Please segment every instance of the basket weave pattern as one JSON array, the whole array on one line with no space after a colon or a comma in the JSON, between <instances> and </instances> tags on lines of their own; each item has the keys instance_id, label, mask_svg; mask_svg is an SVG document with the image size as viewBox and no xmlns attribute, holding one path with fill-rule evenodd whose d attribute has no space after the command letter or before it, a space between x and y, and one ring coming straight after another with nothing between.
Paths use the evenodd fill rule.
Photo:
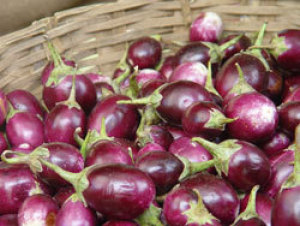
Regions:
<instances>
[{"instance_id":1,"label":"basket weave pattern","mask_svg":"<svg viewBox=\"0 0 300 226\"><path fill-rule=\"evenodd\" d=\"M276 1L240 0L119 0L117 1L100 1L96 4L72 9L56 13L53 17L45 18L35 22L30 26L21 30L0 37L0 83L5 92L20 88L28 90L39 97L41 96L40 74L49 57L45 37L51 40L61 54L77 62L79 67L87 71L100 72L110 75L124 51L125 43L146 35L161 34L165 40L187 41L189 24L202 11L213 11L220 14L225 25L225 33L247 32L253 32L259 29L263 22L268 21L267 36L269 37L275 32L288 28L300 28L300 4L295 1L280 0Z\"/></svg>"}]
</instances>

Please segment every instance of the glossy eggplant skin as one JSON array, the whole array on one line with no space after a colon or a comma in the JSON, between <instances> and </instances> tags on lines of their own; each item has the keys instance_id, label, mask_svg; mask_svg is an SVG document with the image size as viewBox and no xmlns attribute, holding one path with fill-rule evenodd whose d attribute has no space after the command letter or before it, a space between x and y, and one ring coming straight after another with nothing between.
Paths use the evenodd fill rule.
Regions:
<instances>
[{"instance_id":1,"label":"glossy eggplant skin","mask_svg":"<svg viewBox=\"0 0 300 226\"><path fill-rule=\"evenodd\" d=\"M26 165L8 165L1 162L0 165L0 204L1 202L0 211L0 215L7 214L16 214L24 201L28 197L39 192L43 192L43 191L47 192L46 187L31 171Z\"/></svg>"},{"instance_id":2,"label":"glossy eggplant skin","mask_svg":"<svg viewBox=\"0 0 300 226\"><path fill-rule=\"evenodd\" d=\"M181 125L181 119L183 115L185 110L192 104L198 101L212 101L212 98L209 92L205 90L202 86L196 83L189 81L176 81L178 82L171 83L164 87L160 92L162 99L160 104L157 108L157 111L161 117L171 124L176 125Z\"/></svg>"},{"instance_id":3,"label":"glossy eggplant skin","mask_svg":"<svg viewBox=\"0 0 300 226\"><path fill-rule=\"evenodd\" d=\"M89 206L102 214L109 219L131 220L142 214L145 210L149 208L155 197L155 186L150 177L140 170L136 168L120 164L112 164L104 166L98 166L90 171L87 177L90 185L84 190L83 195Z\"/></svg>"}]
</instances>

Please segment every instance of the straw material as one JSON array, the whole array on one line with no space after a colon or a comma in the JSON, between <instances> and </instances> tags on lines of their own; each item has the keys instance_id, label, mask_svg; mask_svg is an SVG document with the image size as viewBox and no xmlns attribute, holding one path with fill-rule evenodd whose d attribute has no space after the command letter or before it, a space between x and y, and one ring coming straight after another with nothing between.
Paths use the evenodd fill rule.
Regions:
<instances>
[{"instance_id":1,"label":"straw material","mask_svg":"<svg viewBox=\"0 0 300 226\"><path fill-rule=\"evenodd\" d=\"M220 14L225 25L225 33L234 33L241 32L252 33L258 30L264 21L268 21L267 38L271 37L272 33L288 28L300 28L300 5L298 1L276 0L261 1L248 0L130 0L106 1L102 0L92 5L80 7L56 13L53 17L43 19L35 22L30 26L21 30L0 37L0 85L6 92L19 88L26 89L41 97L40 74L49 57L45 37L51 40L61 54L76 61L80 67L87 71L96 72L100 71L104 74L111 75L113 70L124 51L125 43L146 35L161 34L164 40L187 41L189 25L194 18L202 11L213 11Z\"/></svg>"}]
</instances>

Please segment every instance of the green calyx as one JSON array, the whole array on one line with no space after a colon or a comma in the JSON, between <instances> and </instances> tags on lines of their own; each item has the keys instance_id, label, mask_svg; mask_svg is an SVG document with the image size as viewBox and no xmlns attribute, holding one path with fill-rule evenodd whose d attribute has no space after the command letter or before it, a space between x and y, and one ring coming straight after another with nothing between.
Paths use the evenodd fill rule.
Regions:
<instances>
[{"instance_id":1,"label":"green calyx","mask_svg":"<svg viewBox=\"0 0 300 226\"><path fill-rule=\"evenodd\" d=\"M50 52L53 59L54 64L54 68L51 73L45 85L48 87L52 85L57 85L61 79L62 79L67 75L74 74L76 69L71 66L66 65L52 43L49 40L48 42L48 48Z\"/></svg>"},{"instance_id":2,"label":"green calyx","mask_svg":"<svg viewBox=\"0 0 300 226\"><path fill-rule=\"evenodd\" d=\"M219 175L222 175L223 172L226 176L228 175L229 163L231 156L236 152L241 149L241 145L237 144L237 140L233 139L227 140L224 141L219 144L216 144L199 137L195 137L197 138L192 138L192 142L197 142L210 152L214 157L215 161L215 167Z\"/></svg>"},{"instance_id":3,"label":"green calyx","mask_svg":"<svg viewBox=\"0 0 300 226\"><path fill-rule=\"evenodd\" d=\"M198 200L197 202L193 201L190 201L189 204L190 208L182 213L186 216L187 216L187 220L186 225L197 223L200 225L212 224L214 219L215 220L218 221L218 219L213 216L206 208L203 202L203 200L198 190L194 189L193 190L196 194L198 198Z\"/></svg>"},{"instance_id":4,"label":"green calyx","mask_svg":"<svg viewBox=\"0 0 300 226\"><path fill-rule=\"evenodd\" d=\"M179 181L181 181L190 176L199 172L201 172L216 165L216 160L214 159L202 162L190 162L188 159L178 155L175 156L179 159L180 159L184 166L184 168L179 178Z\"/></svg>"},{"instance_id":5,"label":"green calyx","mask_svg":"<svg viewBox=\"0 0 300 226\"><path fill-rule=\"evenodd\" d=\"M255 91L255 89L246 81L242 70L239 64L237 63L235 64L238 71L239 76L239 80L238 81L232 88L229 92L229 94L235 94L239 95L241 94Z\"/></svg>"},{"instance_id":6,"label":"green calyx","mask_svg":"<svg viewBox=\"0 0 300 226\"><path fill-rule=\"evenodd\" d=\"M137 98L137 97L139 93L139 89L140 89L136 80L136 77L138 73L138 67L135 67L134 70L133 74L130 76L129 81L129 85L128 89L125 90L125 94L131 98Z\"/></svg>"},{"instance_id":7,"label":"green calyx","mask_svg":"<svg viewBox=\"0 0 300 226\"><path fill-rule=\"evenodd\" d=\"M121 100L116 102L119 104L125 104L142 105L151 105L155 108L159 106L161 102L162 98L162 95L160 93L161 89L165 86L163 85L158 88L150 95L146 97L136 99L126 100Z\"/></svg>"},{"instance_id":8,"label":"green calyx","mask_svg":"<svg viewBox=\"0 0 300 226\"><path fill-rule=\"evenodd\" d=\"M247 53L256 56L263 64L267 72L268 71L270 70L270 67L268 63L264 57L263 56L261 52L261 50L263 47L262 45L265 32L267 24L268 23L264 23L261 28L259 32L256 40L253 47L249 48L249 50L244 53Z\"/></svg>"},{"instance_id":9,"label":"green calyx","mask_svg":"<svg viewBox=\"0 0 300 226\"><path fill-rule=\"evenodd\" d=\"M97 166L98 165L95 165L85 168L79 173L72 173L64 170L58 166L47 161L42 158L38 159L42 165L44 165L55 172L56 173L66 181L70 183L74 188L79 200L83 202L86 207L87 205L87 204L83 195L83 191L87 189L89 185L89 181L88 180L87 175L89 171Z\"/></svg>"},{"instance_id":10,"label":"green calyx","mask_svg":"<svg viewBox=\"0 0 300 226\"><path fill-rule=\"evenodd\" d=\"M257 185L252 188L252 189L249 197L247 206L245 210L238 216L232 225L232 226L236 225L238 221L243 220L248 220L254 218L260 218L258 214L257 215L256 206L256 196L257 192L259 189L259 185Z\"/></svg>"},{"instance_id":11,"label":"green calyx","mask_svg":"<svg viewBox=\"0 0 300 226\"><path fill-rule=\"evenodd\" d=\"M77 108L77 109L81 110L81 107L76 100L76 75L74 75L76 74L72 75L72 85L69 97L66 101L59 102L56 104L62 104L68 106L69 109L73 108Z\"/></svg>"},{"instance_id":12,"label":"green calyx","mask_svg":"<svg viewBox=\"0 0 300 226\"><path fill-rule=\"evenodd\" d=\"M300 186L300 124L296 127L295 132L295 148L294 152L295 152L294 164L294 168L293 172L288 178L282 186L281 188L281 192L284 189L293 187Z\"/></svg>"},{"instance_id":13,"label":"green calyx","mask_svg":"<svg viewBox=\"0 0 300 226\"><path fill-rule=\"evenodd\" d=\"M23 153L14 151L7 150L2 153L1 157L2 161L8 164L25 164L29 166L33 173L39 173L43 171L43 165L47 167L57 173L58 175L71 184L72 184L80 200L86 204L82 192L88 187L89 183L86 174L92 167L88 167L79 173L72 173L64 170L58 166L49 162L45 159L49 158L50 154L48 149L40 146L32 152L28 154Z\"/></svg>"},{"instance_id":14,"label":"green calyx","mask_svg":"<svg viewBox=\"0 0 300 226\"><path fill-rule=\"evenodd\" d=\"M209 60L208 67L208 72L205 84L205 89L211 93L212 93L222 99L222 98L218 92L214 87L212 77L212 72L211 63Z\"/></svg>"},{"instance_id":15,"label":"green calyx","mask_svg":"<svg viewBox=\"0 0 300 226\"><path fill-rule=\"evenodd\" d=\"M39 146L41 147L38 147L33 151L31 153L27 154L20 152L8 150L4 151L1 156L1 160L6 163L9 164L23 164L28 165L32 172L37 173L42 172L42 166L39 160L42 158L49 158L50 154L48 149L43 147L44 146Z\"/></svg>"},{"instance_id":16,"label":"green calyx","mask_svg":"<svg viewBox=\"0 0 300 226\"><path fill-rule=\"evenodd\" d=\"M9 101L8 102L8 111L6 117L6 122L10 121L8 120L10 119L17 113L22 112L20 111L15 109Z\"/></svg>"},{"instance_id":17,"label":"green calyx","mask_svg":"<svg viewBox=\"0 0 300 226\"><path fill-rule=\"evenodd\" d=\"M210 111L210 117L208 121L206 122L204 127L210 129L215 129L223 131L225 130L225 126L226 124L234 122L237 119L233 119L225 117L223 113L216 109L214 109Z\"/></svg>"},{"instance_id":18,"label":"green calyx","mask_svg":"<svg viewBox=\"0 0 300 226\"><path fill-rule=\"evenodd\" d=\"M242 36L243 35L240 35L236 37L223 44L220 46L216 44L208 42L201 42L210 49L209 51L210 59L211 63L217 63L221 61L224 55L225 50L229 47L237 43Z\"/></svg>"},{"instance_id":19,"label":"green calyx","mask_svg":"<svg viewBox=\"0 0 300 226\"><path fill-rule=\"evenodd\" d=\"M105 124L105 118L103 117L101 121L100 133L96 130L89 130L86 135L84 140L83 140L79 137L78 132L80 132L80 130L75 129L75 135L77 132L75 139L81 147L80 151L84 159L85 159L88 152L88 151L93 144L100 140L113 140L113 138L109 137L107 134Z\"/></svg>"},{"instance_id":20,"label":"green calyx","mask_svg":"<svg viewBox=\"0 0 300 226\"><path fill-rule=\"evenodd\" d=\"M277 59L281 54L288 50L288 48L286 44L285 43L285 39L284 37L280 37L276 34L274 38L271 41L271 46L275 47L270 49L270 53Z\"/></svg>"},{"instance_id":21,"label":"green calyx","mask_svg":"<svg viewBox=\"0 0 300 226\"><path fill-rule=\"evenodd\" d=\"M136 222L141 226L163 226L162 222L160 220L161 210L162 209L157 207L152 204L150 204L150 206L145 212L135 219Z\"/></svg>"},{"instance_id":22,"label":"green calyx","mask_svg":"<svg viewBox=\"0 0 300 226\"><path fill-rule=\"evenodd\" d=\"M115 78L112 82L112 86L113 88L116 93L120 93L120 84L129 76L131 71L130 67L127 63L128 47L129 49L128 42L127 44L126 42L125 51L122 57L117 66L117 68L123 71L124 71L119 77Z\"/></svg>"}]
</instances>

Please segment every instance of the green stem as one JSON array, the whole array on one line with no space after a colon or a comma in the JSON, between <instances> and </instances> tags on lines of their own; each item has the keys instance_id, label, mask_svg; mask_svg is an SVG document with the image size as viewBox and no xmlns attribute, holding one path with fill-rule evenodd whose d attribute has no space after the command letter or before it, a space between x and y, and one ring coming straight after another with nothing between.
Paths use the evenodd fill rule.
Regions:
<instances>
[{"instance_id":1,"label":"green stem","mask_svg":"<svg viewBox=\"0 0 300 226\"><path fill-rule=\"evenodd\" d=\"M252 189L249 197L247 206L245 210L237 217L235 221L232 225L236 225L239 220L248 220L254 218L259 218L259 215L257 214L256 207L256 195L259 188L259 185L257 185L252 188Z\"/></svg>"},{"instance_id":2,"label":"green stem","mask_svg":"<svg viewBox=\"0 0 300 226\"><path fill-rule=\"evenodd\" d=\"M61 76L64 76L68 74L74 74L74 70L76 70L71 66L66 65L63 61L60 55L57 51L52 43L48 40L48 48L50 52L53 59L54 65L55 66L48 79L46 83L47 88L48 87L52 85L54 83L55 86L59 81Z\"/></svg>"},{"instance_id":3,"label":"green stem","mask_svg":"<svg viewBox=\"0 0 300 226\"><path fill-rule=\"evenodd\" d=\"M106 130L106 126L105 124L106 118L104 117L102 117L100 130L100 134L99 139L108 139L109 137Z\"/></svg>"},{"instance_id":4,"label":"green stem","mask_svg":"<svg viewBox=\"0 0 300 226\"><path fill-rule=\"evenodd\" d=\"M83 191L89 186L89 182L86 176L87 172L93 168L96 166L94 166L88 167L84 169L79 173L72 173L65 170L64 170L58 166L47 161L41 158L41 159L38 160L44 165L55 172L56 173L66 181L70 183L74 188L77 194L79 199L87 206L87 204L84 197L83 196Z\"/></svg>"},{"instance_id":5,"label":"green stem","mask_svg":"<svg viewBox=\"0 0 300 226\"><path fill-rule=\"evenodd\" d=\"M217 150L219 149L219 145L212 142L208 141L207 140L200 137L194 137L193 139L192 137L192 142L196 142L198 143L210 152L214 157L218 157L219 156L219 152Z\"/></svg>"},{"instance_id":6,"label":"green stem","mask_svg":"<svg viewBox=\"0 0 300 226\"><path fill-rule=\"evenodd\" d=\"M261 28L259 32L256 40L254 44L254 45L256 48L251 49L250 47L249 49L250 53L251 53L255 56L260 59L260 60L264 65L266 70L269 71L270 69L268 62L266 60L263 56L261 52L261 49L259 48L258 47L262 45L265 31L266 29L267 23L264 23Z\"/></svg>"},{"instance_id":7,"label":"green stem","mask_svg":"<svg viewBox=\"0 0 300 226\"><path fill-rule=\"evenodd\" d=\"M191 165L191 175L195 174L196 173L201 172L210 168L214 166L216 162L216 161L217 160L214 159L210 160L202 162L192 162Z\"/></svg>"},{"instance_id":8,"label":"green stem","mask_svg":"<svg viewBox=\"0 0 300 226\"><path fill-rule=\"evenodd\" d=\"M300 124L296 127L295 134L295 141L296 147L295 152L294 167L294 171L295 179L297 184L300 184Z\"/></svg>"},{"instance_id":9,"label":"green stem","mask_svg":"<svg viewBox=\"0 0 300 226\"><path fill-rule=\"evenodd\" d=\"M47 44L48 48L51 54L54 64L55 67L61 67L59 66L65 65L60 55L57 51L53 44L48 39Z\"/></svg>"},{"instance_id":10,"label":"green stem","mask_svg":"<svg viewBox=\"0 0 300 226\"><path fill-rule=\"evenodd\" d=\"M177 155L175 156L183 163L184 167L183 172L182 170L181 174L179 178L179 181L181 181L190 176L194 174L205 170L209 168L214 166L216 162L216 160L214 159L202 162L190 162L187 158Z\"/></svg>"},{"instance_id":11,"label":"green stem","mask_svg":"<svg viewBox=\"0 0 300 226\"><path fill-rule=\"evenodd\" d=\"M267 23L265 22L262 26L259 32L256 40L254 44L254 46L258 46L262 45L265 31L266 29Z\"/></svg>"},{"instance_id":12,"label":"green stem","mask_svg":"<svg viewBox=\"0 0 300 226\"><path fill-rule=\"evenodd\" d=\"M220 52L222 52L222 53L228 48L233 45L237 43L243 35L240 35L232 39L227 42L226 42L219 47L220 48Z\"/></svg>"},{"instance_id":13,"label":"green stem","mask_svg":"<svg viewBox=\"0 0 300 226\"><path fill-rule=\"evenodd\" d=\"M8 110L6 118L6 122L8 122L9 119L13 117L16 113L20 112L20 111L15 109L9 101L8 102Z\"/></svg>"},{"instance_id":14,"label":"green stem","mask_svg":"<svg viewBox=\"0 0 300 226\"><path fill-rule=\"evenodd\" d=\"M238 70L239 78L238 82L235 84L229 92L230 93L239 95L241 94L255 91L253 87L247 82L245 78L242 70L239 64L237 63L235 63L237 70Z\"/></svg>"},{"instance_id":15,"label":"green stem","mask_svg":"<svg viewBox=\"0 0 300 226\"><path fill-rule=\"evenodd\" d=\"M20 152L8 150L5 150L1 155L1 160L6 163L9 164L28 164L28 160L29 156L30 155L26 154ZM6 157L9 155L15 155L15 157Z\"/></svg>"},{"instance_id":16,"label":"green stem","mask_svg":"<svg viewBox=\"0 0 300 226\"><path fill-rule=\"evenodd\" d=\"M80 150L81 154L82 155L85 160L86 158L87 152L89 145L91 135L91 131L89 130L85 138L82 143Z\"/></svg>"},{"instance_id":17,"label":"green stem","mask_svg":"<svg viewBox=\"0 0 300 226\"><path fill-rule=\"evenodd\" d=\"M84 141L85 140L81 138L79 134L81 133L82 129L79 127L77 127L74 132L74 139L80 147L81 146L82 146Z\"/></svg>"},{"instance_id":18,"label":"green stem","mask_svg":"<svg viewBox=\"0 0 300 226\"><path fill-rule=\"evenodd\" d=\"M70 108L74 108L81 109L80 105L77 103L76 98L76 75L74 75L76 74L72 75L72 84L70 93L69 97L66 101L58 102L61 103L69 107Z\"/></svg>"},{"instance_id":19,"label":"green stem","mask_svg":"<svg viewBox=\"0 0 300 226\"><path fill-rule=\"evenodd\" d=\"M205 84L205 89L211 93L212 93L221 98L222 98L218 92L214 87L212 79L212 72L211 63L209 60L208 67L208 72Z\"/></svg>"}]
</instances>

